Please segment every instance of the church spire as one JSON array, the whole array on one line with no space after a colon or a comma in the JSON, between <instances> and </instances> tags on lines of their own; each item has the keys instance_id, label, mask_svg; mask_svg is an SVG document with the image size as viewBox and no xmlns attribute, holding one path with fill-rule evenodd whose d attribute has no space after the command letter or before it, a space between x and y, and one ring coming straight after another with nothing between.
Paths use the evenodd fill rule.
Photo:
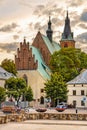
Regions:
<instances>
[{"instance_id":1,"label":"church spire","mask_svg":"<svg viewBox=\"0 0 87 130\"><path fill-rule=\"evenodd\" d=\"M68 16L68 12L67 10L67 15L65 21L64 33L62 34L64 34L64 38L67 39L68 39L69 36L72 36L71 31L70 22L70 20ZM74 37L72 37L72 38L73 38Z\"/></svg>"},{"instance_id":2,"label":"church spire","mask_svg":"<svg viewBox=\"0 0 87 130\"><path fill-rule=\"evenodd\" d=\"M65 22L64 31L63 31L60 43L61 43L61 47L75 47L75 42L73 38L73 32L71 32L70 21L68 14L68 10L67 9L66 19L65 17Z\"/></svg>"},{"instance_id":3,"label":"church spire","mask_svg":"<svg viewBox=\"0 0 87 130\"><path fill-rule=\"evenodd\" d=\"M46 32L47 34L47 36L52 43L52 36L53 32L51 28L51 24L50 15L49 17L48 28Z\"/></svg>"}]
</instances>

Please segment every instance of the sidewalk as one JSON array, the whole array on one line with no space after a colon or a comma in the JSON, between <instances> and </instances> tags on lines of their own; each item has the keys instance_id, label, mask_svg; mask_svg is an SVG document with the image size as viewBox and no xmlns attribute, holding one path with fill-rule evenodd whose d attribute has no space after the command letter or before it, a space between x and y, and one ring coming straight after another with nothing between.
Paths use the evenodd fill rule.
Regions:
<instances>
[{"instance_id":1,"label":"sidewalk","mask_svg":"<svg viewBox=\"0 0 87 130\"><path fill-rule=\"evenodd\" d=\"M36 124L49 125L76 125L83 126L87 126L87 121L83 121L73 120L27 120L29 121L24 121L23 124Z\"/></svg>"}]
</instances>

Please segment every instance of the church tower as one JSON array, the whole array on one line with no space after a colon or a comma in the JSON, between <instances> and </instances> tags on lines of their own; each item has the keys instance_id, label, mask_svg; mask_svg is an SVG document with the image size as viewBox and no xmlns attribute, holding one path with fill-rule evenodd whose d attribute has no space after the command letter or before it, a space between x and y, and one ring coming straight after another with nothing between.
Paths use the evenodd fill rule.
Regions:
<instances>
[{"instance_id":1,"label":"church tower","mask_svg":"<svg viewBox=\"0 0 87 130\"><path fill-rule=\"evenodd\" d=\"M68 47L66 48L70 47L75 48L75 42L73 38L73 32L71 32L70 21L69 17L68 16L68 12L67 10L67 15L65 21L65 25L64 30L62 34L62 39L61 37L60 44L61 48L63 48Z\"/></svg>"},{"instance_id":2,"label":"church tower","mask_svg":"<svg viewBox=\"0 0 87 130\"><path fill-rule=\"evenodd\" d=\"M53 32L51 28L51 24L50 15L49 17L48 28L46 32L48 39L49 37L50 42L52 42L52 36Z\"/></svg>"}]
</instances>

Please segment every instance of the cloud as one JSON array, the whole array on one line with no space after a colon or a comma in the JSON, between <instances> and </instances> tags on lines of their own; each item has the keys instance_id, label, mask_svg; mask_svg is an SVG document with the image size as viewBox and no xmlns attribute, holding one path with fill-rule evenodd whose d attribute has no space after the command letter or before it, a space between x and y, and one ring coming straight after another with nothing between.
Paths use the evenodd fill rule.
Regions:
<instances>
[{"instance_id":1,"label":"cloud","mask_svg":"<svg viewBox=\"0 0 87 130\"><path fill-rule=\"evenodd\" d=\"M0 52L5 51L8 53L15 51L15 53L18 47L18 43L14 42L15 43L0 43Z\"/></svg>"},{"instance_id":2,"label":"cloud","mask_svg":"<svg viewBox=\"0 0 87 130\"><path fill-rule=\"evenodd\" d=\"M87 9L85 10L84 11L81 16L80 19L82 21L87 22Z\"/></svg>"},{"instance_id":3,"label":"cloud","mask_svg":"<svg viewBox=\"0 0 87 130\"><path fill-rule=\"evenodd\" d=\"M80 34L75 38L77 42L84 43L82 44L87 44L87 32Z\"/></svg>"},{"instance_id":4,"label":"cloud","mask_svg":"<svg viewBox=\"0 0 87 130\"><path fill-rule=\"evenodd\" d=\"M12 29L15 29L18 25L15 23L11 23L13 24L6 25L0 28L0 31L5 32L10 32L14 30Z\"/></svg>"},{"instance_id":5,"label":"cloud","mask_svg":"<svg viewBox=\"0 0 87 130\"><path fill-rule=\"evenodd\" d=\"M76 7L80 6L84 3L83 0L72 0L74 1L69 0L67 4L68 4L68 7Z\"/></svg>"},{"instance_id":6,"label":"cloud","mask_svg":"<svg viewBox=\"0 0 87 130\"><path fill-rule=\"evenodd\" d=\"M13 39L16 40L19 38L19 35L13 35Z\"/></svg>"},{"instance_id":7,"label":"cloud","mask_svg":"<svg viewBox=\"0 0 87 130\"><path fill-rule=\"evenodd\" d=\"M87 24L81 23L79 23L78 26L84 29L87 29Z\"/></svg>"}]
</instances>

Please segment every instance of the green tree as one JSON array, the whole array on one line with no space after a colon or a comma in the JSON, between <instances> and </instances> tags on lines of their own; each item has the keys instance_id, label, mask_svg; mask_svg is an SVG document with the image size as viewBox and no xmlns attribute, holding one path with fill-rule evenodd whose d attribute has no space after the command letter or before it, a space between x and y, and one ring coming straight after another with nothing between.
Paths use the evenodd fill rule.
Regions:
<instances>
[{"instance_id":1,"label":"green tree","mask_svg":"<svg viewBox=\"0 0 87 130\"><path fill-rule=\"evenodd\" d=\"M12 77L8 79L7 79L5 83L6 89L7 89L7 93L9 97L14 97L17 101L18 104L20 98L26 90L27 87L26 84L25 80L22 78L16 78Z\"/></svg>"},{"instance_id":2,"label":"green tree","mask_svg":"<svg viewBox=\"0 0 87 130\"><path fill-rule=\"evenodd\" d=\"M26 101L30 101L29 102L33 100L33 92L30 86L28 87L27 87L25 95Z\"/></svg>"},{"instance_id":3,"label":"green tree","mask_svg":"<svg viewBox=\"0 0 87 130\"><path fill-rule=\"evenodd\" d=\"M68 93L66 82L65 84L63 77L58 73L56 72L51 75L51 79L49 81L48 79L46 83L45 84L45 91L48 98L50 97L53 103L58 100L61 101L66 101L67 99L67 91Z\"/></svg>"},{"instance_id":4,"label":"green tree","mask_svg":"<svg viewBox=\"0 0 87 130\"><path fill-rule=\"evenodd\" d=\"M78 75L82 69L87 68L87 54L86 54L82 52L78 49L72 48L64 48L59 51L57 51L51 56L50 67L51 68L53 73L55 72L59 72L64 78L67 83L69 81Z\"/></svg>"},{"instance_id":5,"label":"green tree","mask_svg":"<svg viewBox=\"0 0 87 130\"><path fill-rule=\"evenodd\" d=\"M17 73L16 67L13 60L9 59L5 59L2 61L0 66L2 67L7 71L14 74L15 76Z\"/></svg>"},{"instance_id":6,"label":"green tree","mask_svg":"<svg viewBox=\"0 0 87 130\"><path fill-rule=\"evenodd\" d=\"M0 88L0 103L4 101L5 101L6 96L6 92L5 88L1 87Z\"/></svg>"}]
</instances>

